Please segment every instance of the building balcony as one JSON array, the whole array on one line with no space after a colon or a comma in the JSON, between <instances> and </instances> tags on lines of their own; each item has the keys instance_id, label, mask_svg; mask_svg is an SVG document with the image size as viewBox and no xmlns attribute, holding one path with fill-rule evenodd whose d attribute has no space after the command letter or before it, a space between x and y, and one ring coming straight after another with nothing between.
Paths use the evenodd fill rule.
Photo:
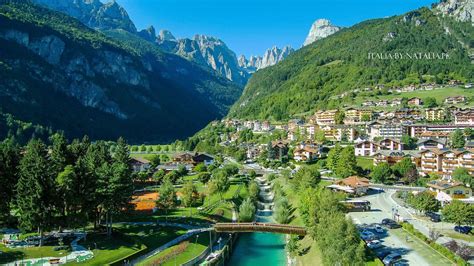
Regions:
<instances>
[{"instance_id":1,"label":"building balcony","mask_svg":"<svg viewBox=\"0 0 474 266\"><path fill-rule=\"evenodd\" d=\"M454 199L463 199L468 197L464 194L454 194L450 196Z\"/></svg>"},{"instance_id":2,"label":"building balcony","mask_svg":"<svg viewBox=\"0 0 474 266\"><path fill-rule=\"evenodd\" d=\"M425 162L428 163L436 163L437 160L435 159L430 159L422 158L422 162L425 163Z\"/></svg>"}]
</instances>

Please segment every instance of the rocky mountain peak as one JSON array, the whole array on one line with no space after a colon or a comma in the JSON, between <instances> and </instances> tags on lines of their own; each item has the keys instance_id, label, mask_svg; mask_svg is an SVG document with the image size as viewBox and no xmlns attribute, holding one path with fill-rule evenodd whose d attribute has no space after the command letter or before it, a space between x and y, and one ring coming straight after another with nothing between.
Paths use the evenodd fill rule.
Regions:
<instances>
[{"instance_id":1,"label":"rocky mountain peak","mask_svg":"<svg viewBox=\"0 0 474 266\"><path fill-rule=\"evenodd\" d=\"M306 39L303 45L304 46L308 45L316 41L327 37L335 33L341 29L341 27L335 26L327 19L318 19L313 23Z\"/></svg>"},{"instance_id":2,"label":"rocky mountain peak","mask_svg":"<svg viewBox=\"0 0 474 266\"><path fill-rule=\"evenodd\" d=\"M31 0L35 3L71 16L79 20L89 27L106 30L113 29L122 29L132 33L136 33L136 27L129 17L125 9L114 0L104 4L99 0Z\"/></svg>"},{"instance_id":3,"label":"rocky mountain peak","mask_svg":"<svg viewBox=\"0 0 474 266\"><path fill-rule=\"evenodd\" d=\"M157 37L159 42L168 41L175 41L176 39L172 33L168 30L160 30L159 35Z\"/></svg>"},{"instance_id":4,"label":"rocky mountain peak","mask_svg":"<svg viewBox=\"0 0 474 266\"><path fill-rule=\"evenodd\" d=\"M449 16L453 17L457 20L463 22L471 22L474 27L474 1L470 0L443 0L438 4L436 5L435 9L444 16Z\"/></svg>"},{"instance_id":5,"label":"rocky mountain peak","mask_svg":"<svg viewBox=\"0 0 474 266\"><path fill-rule=\"evenodd\" d=\"M290 54L296 50L287 45L281 49L276 46L266 50L263 56L255 56L253 55L247 60L243 54L239 58L239 66L245 69L250 73L263 68L274 65L283 60Z\"/></svg>"},{"instance_id":6,"label":"rocky mountain peak","mask_svg":"<svg viewBox=\"0 0 474 266\"><path fill-rule=\"evenodd\" d=\"M157 37L156 36L156 32L154 27L153 26L149 26L149 27L138 32L138 35L144 39L148 41L153 42L155 41Z\"/></svg>"}]
</instances>

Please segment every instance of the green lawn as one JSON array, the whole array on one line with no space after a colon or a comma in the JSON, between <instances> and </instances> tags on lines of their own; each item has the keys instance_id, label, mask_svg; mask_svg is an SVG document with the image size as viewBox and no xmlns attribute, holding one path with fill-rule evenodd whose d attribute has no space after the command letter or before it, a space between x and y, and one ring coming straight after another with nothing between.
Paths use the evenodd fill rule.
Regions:
<instances>
[{"instance_id":1,"label":"green lawn","mask_svg":"<svg viewBox=\"0 0 474 266\"><path fill-rule=\"evenodd\" d=\"M76 262L68 263L68 265L105 265L117 260L124 258L146 248L146 246L142 244L133 242L120 236L114 236L108 239L105 235L89 234L86 241L79 242L83 245L91 250L94 254L94 258L83 262L78 263Z\"/></svg>"},{"instance_id":2,"label":"green lawn","mask_svg":"<svg viewBox=\"0 0 474 266\"><path fill-rule=\"evenodd\" d=\"M0 244L0 264L4 264L10 262L21 259L27 259L45 257L60 257L64 256L70 252L67 251L55 251L53 246L34 247L24 248L16 248L14 249L8 248L2 244Z\"/></svg>"},{"instance_id":3,"label":"green lawn","mask_svg":"<svg viewBox=\"0 0 474 266\"><path fill-rule=\"evenodd\" d=\"M356 157L357 163L357 165L364 169L371 169L373 166L373 158L371 157L358 156Z\"/></svg>"},{"instance_id":4,"label":"green lawn","mask_svg":"<svg viewBox=\"0 0 474 266\"><path fill-rule=\"evenodd\" d=\"M209 235L206 231L206 233L201 233L197 239L195 235L185 241L190 241L186 249L183 253L179 254L176 256L171 258L166 262L162 265L175 265L180 265L198 256L208 247L209 243ZM153 262L160 258L161 258L172 252L176 247L176 245L164 250L158 254L136 265L142 266L147 265L153 265Z\"/></svg>"},{"instance_id":5,"label":"green lawn","mask_svg":"<svg viewBox=\"0 0 474 266\"><path fill-rule=\"evenodd\" d=\"M316 242L310 236L306 236L299 242L300 244L300 252L301 250L300 256L296 256L296 265L322 265L322 255L320 250Z\"/></svg>"},{"instance_id":6,"label":"green lawn","mask_svg":"<svg viewBox=\"0 0 474 266\"><path fill-rule=\"evenodd\" d=\"M110 239L103 235L92 234L87 237L87 241L80 243L94 252L94 258L80 263L74 262L72 265L80 264L85 265L103 265L108 264L117 260L124 259L142 250L152 250L160 246L185 233L185 230L171 227L165 227L150 225L145 226L137 225L119 225L114 228L121 234L116 234Z\"/></svg>"}]
</instances>

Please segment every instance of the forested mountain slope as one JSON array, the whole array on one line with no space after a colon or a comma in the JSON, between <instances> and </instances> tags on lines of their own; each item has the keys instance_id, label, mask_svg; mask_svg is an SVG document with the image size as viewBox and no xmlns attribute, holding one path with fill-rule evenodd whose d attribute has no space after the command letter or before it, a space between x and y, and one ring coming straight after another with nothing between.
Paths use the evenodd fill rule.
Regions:
<instances>
[{"instance_id":1,"label":"forested mountain slope","mask_svg":"<svg viewBox=\"0 0 474 266\"><path fill-rule=\"evenodd\" d=\"M133 141L166 141L191 135L212 120L221 117L240 94L240 88L225 79L214 74L197 65L178 56L161 52L152 45L134 35L126 40L122 41L110 38L85 26L77 20L63 14L30 4L0 4L0 80L0 104L4 112L12 114L19 119L57 130L64 130L68 137L75 137L87 134L96 139L115 139L119 136L123 136Z\"/></svg>"},{"instance_id":2,"label":"forested mountain slope","mask_svg":"<svg viewBox=\"0 0 474 266\"><path fill-rule=\"evenodd\" d=\"M349 28L344 29L326 38L305 47L292 54L285 60L278 64L255 73L249 81L242 96L230 111L229 117L268 119L280 120L287 119L296 114L312 111L318 108L337 108L347 99L331 99L331 96L338 95L346 91L381 84L389 86L400 86L428 82L444 83L451 79L457 79L465 82L474 80L474 68L471 51L474 46L474 30L470 21L460 21L448 16L442 16L427 8L423 8L404 15L366 21ZM405 55L403 59L389 59L377 58L381 53L383 58L390 54L395 55L397 53ZM431 53L435 53L436 57L448 54L449 59L426 59ZM422 59L407 58L407 54L413 55L416 53L423 53Z\"/></svg>"}]
</instances>

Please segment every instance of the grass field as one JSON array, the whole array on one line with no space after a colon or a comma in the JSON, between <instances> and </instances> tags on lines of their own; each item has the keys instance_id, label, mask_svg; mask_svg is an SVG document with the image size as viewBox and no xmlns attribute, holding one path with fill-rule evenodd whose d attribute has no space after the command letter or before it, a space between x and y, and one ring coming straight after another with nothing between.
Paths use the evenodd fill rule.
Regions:
<instances>
[{"instance_id":1,"label":"grass field","mask_svg":"<svg viewBox=\"0 0 474 266\"><path fill-rule=\"evenodd\" d=\"M160 265L180 265L198 256L208 247L209 243L209 235L206 231L206 233L199 234L199 237L194 236L186 240L189 244L187 246L186 250L182 253L170 258L165 262ZM175 249L177 245L176 245L164 250L158 254L136 265L143 266L153 265L153 262L165 256L170 253Z\"/></svg>"},{"instance_id":2,"label":"grass field","mask_svg":"<svg viewBox=\"0 0 474 266\"><path fill-rule=\"evenodd\" d=\"M114 234L112 238L109 238L104 235L91 234L87 237L87 241L83 241L81 244L87 248L90 248L94 254L94 258L80 263L75 262L70 265L105 265L117 260L123 259L142 250L152 250L185 233L185 230L172 227L164 227L152 225L119 225L113 227L121 234Z\"/></svg>"},{"instance_id":3,"label":"grass field","mask_svg":"<svg viewBox=\"0 0 474 266\"><path fill-rule=\"evenodd\" d=\"M50 257L60 257L65 256L70 252L64 251L55 251L53 246L34 247L24 248L17 248L13 249L9 248L2 244L0 244L0 265L17 260L24 259L36 258L52 256Z\"/></svg>"},{"instance_id":4,"label":"grass field","mask_svg":"<svg viewBox=\"0 0 474 266\"><path fill-rule=\"evenodd\" d=\"M361 168L365 170L370 169L373 167L373 159L372 157L368 157L358 156L356 157L357 163L357 165L361 167Z\"/></svg>"}]
</instances>

